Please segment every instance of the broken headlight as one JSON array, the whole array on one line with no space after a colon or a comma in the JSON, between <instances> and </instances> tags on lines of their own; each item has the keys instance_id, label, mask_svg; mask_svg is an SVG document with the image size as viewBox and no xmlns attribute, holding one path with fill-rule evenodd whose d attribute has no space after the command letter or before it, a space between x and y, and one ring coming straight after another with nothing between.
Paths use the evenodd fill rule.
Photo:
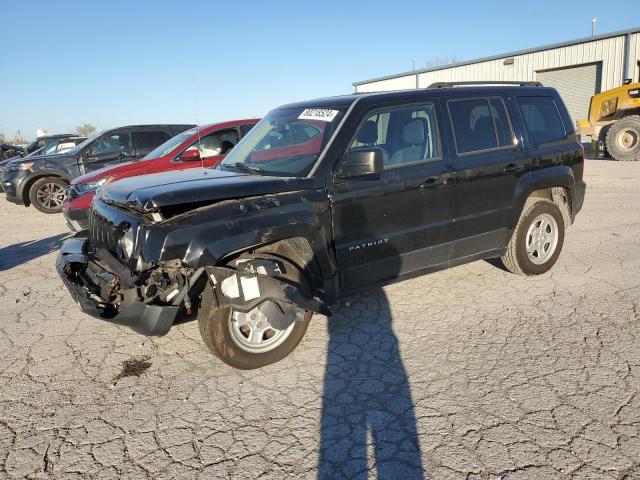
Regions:
<instances>
[{"instance_id":1,"label":"broken headlight","mask_svg":"<svg viewBox=\"0 0 640 480\"><path fill-rule=\"evenodd\" d=\"M134 248L134 229L129 227L124 234L119 240L120 249L122 253L124 260L127 261L131 258Z\"/></svg>"}]
</instances>

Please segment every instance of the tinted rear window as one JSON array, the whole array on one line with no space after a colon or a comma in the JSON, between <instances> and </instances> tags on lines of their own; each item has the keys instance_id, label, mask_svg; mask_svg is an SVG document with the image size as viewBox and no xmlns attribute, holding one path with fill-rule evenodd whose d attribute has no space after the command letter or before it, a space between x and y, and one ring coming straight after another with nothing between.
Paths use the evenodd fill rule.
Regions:
<instances>
[{"instance_id":1,"label":"tinted rear window","mask_svg":"<svg viewBox=\"0 0 640 480\"><path fill-rule=\"evenodd\" d=\"M567 134L558 109L553 97L538 97L518 97L517 101L524 120L526 132L530 143L535 145L547 143L565 138Z\"/></svg>"},{"instance_id":2,"label":"tinted rear window","mask_svg":"<svg viewBox=\"0 0 640 480\"><path fill-rule=\"evenodd\" d=\"M468 100L460 100L450 101L448 105L456 140L457 153L467 153L473 151L490 149L498 147L497 139L488 99L470 99Z\"/></svg>"},{"instance_id":3,"label":"tinted rear window","mask_svg":"<svg viewBox=\"0 0 640 480\"><path fill-rule=\"evenodd\" d=\"M152 131L148 132L138 132L134 133L136 141L136 145L137 149L140 154L146 154L164 142L169 139L169 134L163 131Z\"/></svg>"}]
</instances>

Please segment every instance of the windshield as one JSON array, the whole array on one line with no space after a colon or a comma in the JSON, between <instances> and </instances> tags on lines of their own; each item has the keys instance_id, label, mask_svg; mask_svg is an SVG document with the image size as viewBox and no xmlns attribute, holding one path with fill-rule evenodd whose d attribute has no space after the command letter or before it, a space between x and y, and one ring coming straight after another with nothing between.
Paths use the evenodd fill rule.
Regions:
<instances>
[{"instance_id":1,"label":"windshield","mask_svg":"<svg viewBox=\"0 0 640 480\"><path fill-rule=\"evenodd\" d=\"M192 136L197 133L197 129L193 128L183 132L171 138L160 145L143 157L142 160L153 159L157 158L162 157L170 153L174 150L181 144Z\"/></svg>"},{"instance_id":2,"label":"windshield","mask_svg":"<svg viewBox=\"0 0 640 480\"><path fill-rule=\"evenodd\" d=\"M306 176L312 168L341 119L344 113L342 109L308 108L292 108L272 111L251 130L227 156L221 164L221 168L239 169L238 163L264 174L282 176Z\"/></svg>"},{"instance_id":3,"label":"windshield","mask_svg":"<svg viewBox=\"0 0 640 480\"><path fill-rule=\"evenodd\" d=\"M95 132L92 134L85 140L79 144L75 147L71 149L66 152L72 155L78 153L86 146L93 142L96 138L104 133L105 132L101 131L99 132Z\"/></svg>"}]
</instances>

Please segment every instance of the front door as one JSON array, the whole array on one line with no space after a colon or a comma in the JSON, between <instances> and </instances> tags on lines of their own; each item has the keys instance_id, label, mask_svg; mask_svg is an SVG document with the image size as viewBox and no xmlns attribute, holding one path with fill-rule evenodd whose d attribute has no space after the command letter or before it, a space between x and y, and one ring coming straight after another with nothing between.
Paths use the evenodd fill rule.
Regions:
<instances>
[{"instance_id":1,"label":"front door","mask_svg":"<svg viewBox=\"0 0 640 480\"><path fill-rule=\"evenodd\" d=\"M443 157L439 139L437 110L434 103L427 102L419 105L393 107L369 112L359 127L349 150L377 147L384 151L384 170L380 176L343 179L334 178L330 194L334 219L335 246L341 274L341 290L345 292L378 283L385 282L428 266L446 261L452 234L453 211L454 205L452 173Z\"/></svg>"},{"instance_id":2,"label":"front door","mask_svg":"<svg viewBox=\"0 0 640 480\"><path fill-rule=\"evenodd\" d=\"M134 159L130 132L109 132L97 138L82 154L80 161L80 167L82 174L94 171L104 167Z\"/></svg>"}]
</instances>

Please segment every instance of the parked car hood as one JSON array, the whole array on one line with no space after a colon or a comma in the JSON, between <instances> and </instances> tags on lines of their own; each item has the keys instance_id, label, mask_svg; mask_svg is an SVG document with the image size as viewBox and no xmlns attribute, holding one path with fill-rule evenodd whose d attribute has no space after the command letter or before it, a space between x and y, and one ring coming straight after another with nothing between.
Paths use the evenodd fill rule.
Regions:
<instances>
[{"instance_id":1,"label":"parked car hood","mask_svg":"<svg viewBox=\"0 0 640 480\"><path fill-rule=\"evenodd\" d=\"M204 168L191 168L191 169L128 177L108 185L99 190L99 199L108 204L117 204L144 212L156 211L163 207L184 204L213 202L228 199L300 190L312 188L314 181L308 178L263 176L227 170Z\"/></svg>"},{"instance_id":2,"label":"parked car hood","mask_svg":"<svg viewBox=\"0 0 640 480\"><path fill-rule=\"evenodd\" d=\"M30 155L22 157L13 157L8 160L14 163L29 162L45 162L53 157L57 160L68 157L73 157L65 153L60 154L46 155Z\"/></svg>"}]
</instances>

